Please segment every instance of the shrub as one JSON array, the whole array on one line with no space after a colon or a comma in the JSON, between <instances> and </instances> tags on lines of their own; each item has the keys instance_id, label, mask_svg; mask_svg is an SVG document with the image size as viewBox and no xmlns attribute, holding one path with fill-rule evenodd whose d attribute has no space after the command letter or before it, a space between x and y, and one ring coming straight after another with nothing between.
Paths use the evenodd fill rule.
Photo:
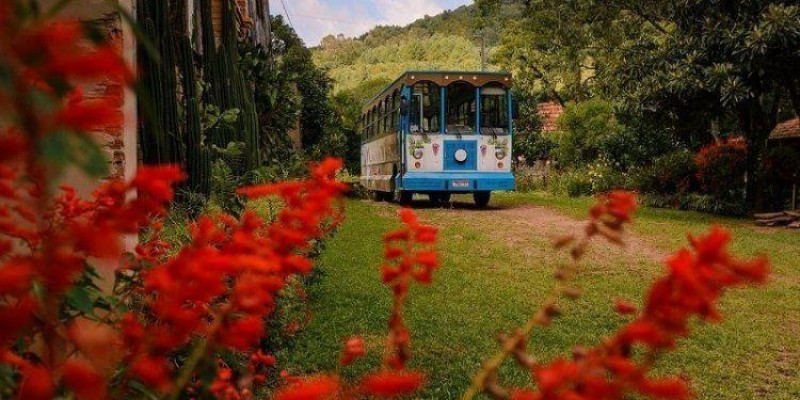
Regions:
<instances>
[{"instance_id":1,"label":"shrub","mask_svg":"<svg viewBox=\"0 0 800 400\"><path fill-rule=\"evenodd\" d=\"M515 172L516 190L521 192L542 191L548 190L552 187L554 179L557 180L557 175L549 162L539 162L532 166L522 165L516 165Z\"/></svg>"},{"instance_id":2,"label":"shrub","mask_svg":"<svg viewBox=\"0 0 800 400\"><path fill-rule=\"evenodd\" d=\"M557 143L550 137L540 132L530 132L515 136L513 144L514 148L514 156L516 161L520 164L531 166L537 161L550 159L554 150L556 149Z\"/></svg>"},{"instance_id":3,"label":"shrub","mask_svg":"<svg viewBox=\"0 0 800 400\"><path fill-rule=\"evenodd\" d=\"M554 182L554 190L556 194L565 194L571 197L576 197L590 195L592 192L592 182L586 170L576 170L561 174Z\"/></svg>"},{"instance_id":4,"label":"shrub","mask_svg":"<svg viewBox=\"0 0 800 400\"><path fill-rule=\"evenodd\" d=\"M694 157L688 150L678 150L656 158L652 165L645 167L634 173L633 184L637 189L644 193L667 194L686 193L696 188L696 179L697 169Z\"/></svg>"},{"instance_id":5,"label":"shrub","mask_svg":"<svg viewBox=\"0 0 800 400\"><path fill-rule=\"evenodd\" d=\"M616 170L627 171L631 169L649 165L658 157L676 148L673 135L661 126L654 126L643 121L643 117L634 117L623 113L620 117L625 128L617 135L607 136L600 145L602 154Z\"/></svg>"},{"instance_id":6,"label":"shrub","mask_svg":"<svg viewBox=\"0 0 800 400\"><path fill-rule=\"evenodd\" d=\"M558 147L555 151L556 157L561 165L565 167L579 168L600 158L605 153L604 144L612 137L620 134L624 128L616 119L611 103L598 99L594 99L585 102L568 104L558 121L560 131L557 135Z\"/></svg>"},{"instance_id":7,"label":"shrub","mask_svg":"<svg viewBox=\"0 0 800 400\"><path fill-rule=\"evenodd\" d=\"M627 185L627 178L626 174L615 170L605 159L601 159L590 165L589 165L587 173L591 184L591 192L595 194L609 192L615 190L624 189Z\"/></svg>"},{"instance_id":8,"label":"shrub","mask_svg":"<svg viewBox=\"0 0 800 400\"><path fill-rule=\"evenodd\" d=\"M743 216L747 214L748 208L742 200L737 202L722 200L710 195L706 195L695 193L683 194L651 194L645 196L643 202L649 206L659 208L670 208L689 211L694 211L725 216Z\"/></svg>"},{"instance_id":9,"label":"shrub","mask_svg":"<svg viewBox=\"0 0 800 400\"><path fill-rule=\"evenodd\" d=\"M720 199L730 200L741 198L744 190L744 180L746 169L747 146L743 139L735 138L713 143L702 148L695 157L695 162L697 166L697 176L702 192L716 197Z\"/></svg>"}]
</instances>

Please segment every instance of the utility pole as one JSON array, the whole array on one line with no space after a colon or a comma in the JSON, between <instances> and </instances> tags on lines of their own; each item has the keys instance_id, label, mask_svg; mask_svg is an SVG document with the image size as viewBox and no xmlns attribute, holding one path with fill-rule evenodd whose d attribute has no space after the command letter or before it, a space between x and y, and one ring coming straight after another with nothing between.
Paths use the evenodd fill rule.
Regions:
<instances>
[{"instance_id":1,"label":"utility pole","mask_svg":"<svg viewBox=\"0 0 800 400\"><path fill-rule=\"evenodd\" d=\"M486 71L487 60L486 53L485 37L483 29L482 29L480 34L481 44L481 72Z\"/></svg>"}]
</instances>

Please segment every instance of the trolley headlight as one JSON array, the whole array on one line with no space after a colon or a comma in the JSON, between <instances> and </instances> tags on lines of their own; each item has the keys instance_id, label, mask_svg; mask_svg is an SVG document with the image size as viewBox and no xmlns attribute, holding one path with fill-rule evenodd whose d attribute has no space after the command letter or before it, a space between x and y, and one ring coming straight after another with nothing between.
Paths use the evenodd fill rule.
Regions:
<instances>
[{"instance_id":1,"label":"trolley headlight","mask_svg":"<svg viewBox=\"0 0 800 400\"><path fill-rule=\"evenodd\" d=\"M424 153L423 149L419 148L416 148L413 152L413 154L412 154L415 159L420 159L423 157Z\"/></svg>"},{"instance_id":2,"label":"trolley headlight","mask_svg":"<svg viewBox=\"0 0 800 400\"><path fill-rule=\"evenodd\" d=\"M507 157L507 152L505 149L499 148L497 149L496 150L495 155L498 160L501 160Z\"/></svg>"}]
</instances>

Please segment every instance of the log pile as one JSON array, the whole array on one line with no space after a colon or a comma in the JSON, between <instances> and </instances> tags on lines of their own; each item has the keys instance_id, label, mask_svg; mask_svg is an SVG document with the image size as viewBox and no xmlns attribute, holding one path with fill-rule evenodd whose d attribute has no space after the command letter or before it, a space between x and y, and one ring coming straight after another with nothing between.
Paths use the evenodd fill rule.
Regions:
<instances>
[{"instance_id":1,"label":"log pile","mask_svg":"<svg viewBox=\"0 0 800 400\"><path fill-rule=\"evenodd\" d=\"M755 213L756 225L773 227L780 226L785 226L794 229L800 229L800 210L796 210L792 211L787 211L770 213L756 214Z\"/></svg>"}]
</instances>

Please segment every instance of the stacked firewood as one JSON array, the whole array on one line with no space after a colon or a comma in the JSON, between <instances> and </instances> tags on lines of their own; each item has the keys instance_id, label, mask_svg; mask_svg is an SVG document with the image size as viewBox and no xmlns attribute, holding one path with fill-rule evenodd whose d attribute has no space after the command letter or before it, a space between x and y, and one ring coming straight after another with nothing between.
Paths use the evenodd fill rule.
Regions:
<instances>
[{"instance_id":1,"label":"stacked firewood","mask_svg":"<svg viewBox=\"0 0 800 400\"><path fill-rule=\"evenodd\" d=\"M800 210L795 210L793 211L788 211L769 213L755 214L756 224L762 226L768 226L772 227L777 226L785 226L794 229L800 229Z\"/></svg>"}]
</instances>

